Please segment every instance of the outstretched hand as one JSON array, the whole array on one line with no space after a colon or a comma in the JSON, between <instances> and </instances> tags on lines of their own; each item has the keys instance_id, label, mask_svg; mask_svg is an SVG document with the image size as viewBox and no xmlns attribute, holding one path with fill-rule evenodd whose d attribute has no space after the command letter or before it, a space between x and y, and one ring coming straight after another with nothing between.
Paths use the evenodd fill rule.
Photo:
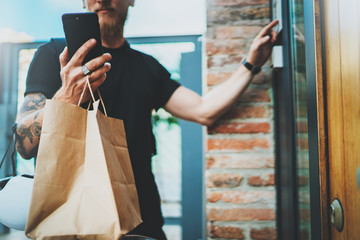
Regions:
<instances>
[{"instance_id":1,"label":"outstretched hand","mask_svg":"<svg viewBox=\"0 0 360 240\"><path fill-rule=\"evenodd\" d=\"M260 67L267 61L271 54L273 45L276 41L277 37L277 33L272 29L280 22L278 20L274 20L262 29L258 35L254 39L252 44L251 44L249 52L247 56L247 61L252 64L256 66Z\"/></svg>"}]
</instances>

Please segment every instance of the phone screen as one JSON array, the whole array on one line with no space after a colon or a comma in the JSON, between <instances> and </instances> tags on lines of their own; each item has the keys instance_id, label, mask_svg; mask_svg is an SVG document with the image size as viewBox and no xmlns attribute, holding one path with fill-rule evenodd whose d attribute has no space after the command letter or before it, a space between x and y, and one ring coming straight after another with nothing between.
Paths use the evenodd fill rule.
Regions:
<instances>
[{"instance_id":1,"label":"phone screen","mask_svg":"<svg viewBox=\"0 0 360 240\"><path fill-rule=\"evenodd\" d=\"M87 41L92 38L96 39L97 43L95 47L88 53L83 62L84 64L91 60L103 54L101 39L100 28L97 14L92 12L88 12L86 13L68 13L63 15L62 18L63 26L67 45L69 54L69 58L70 60L77 50Z\"/></svg>"}]
</instances>

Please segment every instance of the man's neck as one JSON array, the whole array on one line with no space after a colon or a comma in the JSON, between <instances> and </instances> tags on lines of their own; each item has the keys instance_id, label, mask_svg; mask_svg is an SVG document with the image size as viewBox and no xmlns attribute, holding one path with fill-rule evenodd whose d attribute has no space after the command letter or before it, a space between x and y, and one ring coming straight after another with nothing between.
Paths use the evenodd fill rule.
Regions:
<instances>
[{"instance_id":1,"label":"man's neck","mask_svg":"<svg viewBox=\"0 0 360 240\"><path fill-rule=\"evenodd\" d=\"M122 34L119 36L103 36L102 39L102 45L107 48L118 48L122 46L125 42L125 39Z\"/></svg>"}]
</instances>

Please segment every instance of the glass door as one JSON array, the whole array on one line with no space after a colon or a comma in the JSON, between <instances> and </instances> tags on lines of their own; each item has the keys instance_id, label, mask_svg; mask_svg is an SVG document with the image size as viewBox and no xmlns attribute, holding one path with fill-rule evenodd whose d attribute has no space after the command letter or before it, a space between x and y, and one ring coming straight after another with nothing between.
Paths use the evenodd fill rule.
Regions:
<instances>
[{"instance_id":1,"label":"glass door","mask_svg":"<svg viewBox=\"0 0 360 240\"><path fill-rule=\"evenodd\" d=\"M298 198L297 202L298 208L298 239L311 239L310 199L309 163L308 126L307 95L306 62L305 64L305 36L304 9L303 0L290 0L290 33L292 65L293 97L294 95L295 123L296 153L297 191Z\"/></svg>"},{"instance_id":2,"label":"glass door","mask_svg":"<svg viewBox=\"0 0 360 240\"><path fill-rule=\"evenodd\" d=\"M179 120L172 116L163 109L153 113L153 130L157 143L158 155L153 157L153 169L159 189L162 202L162 209L165 219L165 225L164 229L167 235L168 239L203 239L205 236L205 220L203 178L203 127L197 124ZM202 57L200 36L174 36L172 37L132 38L128 39L132 47L153 56L170 71L172 79L179 81L181 84L202 95L202 70L201 55Z\"/></svg>"},{"instance_id":3,"label":"glass door","mask_svg":"<svg viewBox=\"0 0 360 240\"><path fill-rule=\"evenodd\" d=\"M274 14L273 18L280 18L282 25L281 41L283 61L280 68L273 67L274 83L275 118L276 136L276 163L277 209L277 231L279 239L305 240L310 239L320 239L321 228L319 166L319 143L317 99L318 89L316 85L317 64L322 64L315 61L315 18L320 16L314 12L316 1L298 0L273 0L273 8L280 6L282 11L274 8L272 12L281 12L278 16Z\"/></svg>"}]
</instances>

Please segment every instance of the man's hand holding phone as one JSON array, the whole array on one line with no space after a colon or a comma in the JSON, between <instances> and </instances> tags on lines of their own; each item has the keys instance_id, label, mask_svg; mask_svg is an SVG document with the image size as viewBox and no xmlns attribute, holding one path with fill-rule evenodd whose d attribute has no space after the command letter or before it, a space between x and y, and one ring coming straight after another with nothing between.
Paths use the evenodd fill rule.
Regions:
<instances>
[{"instance_id":1,"label":"man's hand holding phone","mask_svg":"<svg viewBox=\"0 0 360 240\"><path fill-rule=\"evenodd\" d=\"M89 12L86 13L69 13L63 14L62 19L67 46L60 56L60 61L61 69L60 74L62 81L62 86L56 94L55 93L54 99L70 103L77 104L79 100L86 83L86 79L88 76L93 92L106 80L106 72L110 71L110 66L111 54L103 54L100 29L97 13ZM90 98L90 94L87 89L81 103L88 101Z\"/></svg>"},{"instance_id":2,"label":"man's hand holding phone","mask_svg":"<svg viewBox=\"0 0 360 240\"><path fill-rule=\"evenodd\" d=\"M69 60L69 55L67 47L63 51L60 56L60 61L61 69L60 74L62 81L62 86L55 95L54 99L74 104L77 104L80 98L82 92L86 83L86 77L82 69L83 65L82 64L85 58L90 51L90 50L94 48L96 44L96 39L90 39L81 46L75 53L73 57ZM111 56L108 52L100 56L93 59L85 63L85 65L89 70L90 72L88 76L91 86L94 92L105 80L106 78L106 73L110 70L111 66L109 62L107 62L111 60ZM90 97L89 91L86 91L85 95L81 103L88 101Z\"/></svg>"}]
</instances>

